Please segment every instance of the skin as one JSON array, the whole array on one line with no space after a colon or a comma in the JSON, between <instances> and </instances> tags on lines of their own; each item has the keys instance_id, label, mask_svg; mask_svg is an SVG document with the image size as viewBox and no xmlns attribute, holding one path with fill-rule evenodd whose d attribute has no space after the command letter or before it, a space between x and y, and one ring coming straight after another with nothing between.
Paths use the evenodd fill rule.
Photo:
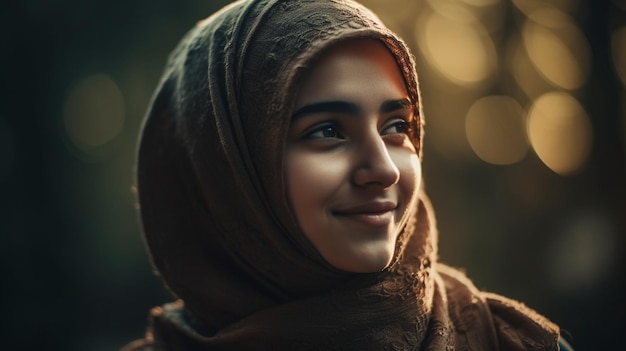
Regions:
<instances>
[{"instance_id":1,"label":"skin","mask_svg":"<svg viewBox=\"0 0 626 351\"><path fill-rule=\"evenodd\" d=\"M317 250L330 264L339 269L358 273L377 272L388 266L393 259L397 239L402 230L401 222L407 211L416 201L421 178L421 165L408 133L415 120L403 78L393 57L384 45L374 40L359 39L337 45L322 55L300 88L288 134L285 157L285 169L289 199L301 229Z\"/></svg>"}]
</instances>

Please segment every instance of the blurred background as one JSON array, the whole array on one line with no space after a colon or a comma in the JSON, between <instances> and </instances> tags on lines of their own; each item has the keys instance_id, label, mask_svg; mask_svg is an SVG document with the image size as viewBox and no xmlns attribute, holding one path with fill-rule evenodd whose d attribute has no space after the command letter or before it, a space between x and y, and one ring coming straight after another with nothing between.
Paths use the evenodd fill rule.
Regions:
<instances>
[{"instance_id":1,"label":"blurred background","mask_svg":"<svg viewBox=\"0 0 626 351\"><path fill-rule=\"evenodd\" d=\"M614 349L626 323L625 254L626 198L626 0L371 0L363 1L408 42L416 55L427 120L424 168L426 183L439 219L441 261L465 268L478 287L521 300L561 325L577 350ZM141 238L132 190L135 146L139 126L168 54L189 27L230 1L127 1L29 0L4 4L0 17L0 75L5 83L0 88L0 271L2 279L0 333L4 350L114 350L143 334L149 309L172 299L152 270Z\"/></svg>"}]
</instances>

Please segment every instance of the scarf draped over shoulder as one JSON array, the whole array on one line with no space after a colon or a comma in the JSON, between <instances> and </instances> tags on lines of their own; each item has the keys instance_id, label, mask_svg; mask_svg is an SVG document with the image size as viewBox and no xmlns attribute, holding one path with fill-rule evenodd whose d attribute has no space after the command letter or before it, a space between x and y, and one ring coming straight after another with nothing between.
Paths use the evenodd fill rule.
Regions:
<instances>
[{"instance_id":1,"label":"scarf draped over shoulder","mask_svg":"<svg viewBox=\"0 0 626 351\"><path fill-rule=\"evenodd\" d=\"M188 33L170 57L143 126L138 153L137 181L143 232L156 270L179 301L153 309L147 337L128 346L125 350L244 350L269 349L319 350L557 350L558 327L521 304L492 294L481 293L461 273L437 262L437 235L433 209L422 190L417 206L408 212L392 264L381 273L361 274L342 272L327 263L302 233L287 200L282 166L286 135L299 83L325 49L349 39L368 38L383 42L397 61L418 119L413 140L420 151L423 116L414 61L406 45L366 8L349 0L262 0L234 2L200 23Z\"/></svg>"}]
</instances>

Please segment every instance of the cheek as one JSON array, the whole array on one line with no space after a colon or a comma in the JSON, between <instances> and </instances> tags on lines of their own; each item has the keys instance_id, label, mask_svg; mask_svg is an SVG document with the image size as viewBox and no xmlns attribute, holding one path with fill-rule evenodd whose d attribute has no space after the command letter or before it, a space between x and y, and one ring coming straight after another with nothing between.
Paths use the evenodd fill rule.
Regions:
<instances>
[{"instance_id":1,"label":"cheek","mask_svg":"<svg viewBox=\"0 0 626 351\"><path fill-rule=\"evenodd\" d=\"M418 156L414 153L409 153L404 152L393 159L400 172L399 188L407 204L411 203L414 198L416 198L421 184L421 180L422 176L421 171L421 164Z\"/></svg>"},{"instance_id":2,"label":"cheek","mask_svg":"<svg viewBox=\"0 0 626 351\"><path fill-rule=\"evenodd\" d=\"M346 178L346 166L347 162L338 155L301 152L292 151L287 153L285 168L290 201L294 208L295 214L300 222L305 221L309 214L313 211L323 210L325 204L332 200L334 194L342 185Z\"/></svg>"}]
</instances>

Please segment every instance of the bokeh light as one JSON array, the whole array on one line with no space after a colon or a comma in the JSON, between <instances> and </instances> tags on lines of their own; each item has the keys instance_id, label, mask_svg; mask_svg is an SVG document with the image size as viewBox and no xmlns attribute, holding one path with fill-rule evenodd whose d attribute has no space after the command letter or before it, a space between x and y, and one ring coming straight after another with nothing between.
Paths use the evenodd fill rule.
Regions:
<instances>
[{"instance_id":1,"label":"bokeh light","mask_svg":"<svg viewBox=\"0 0 626 351\"><path fill-rule=\"evenodd\" d=\"M484 161L492 164L501 165L513 164L521 160L527 153L529 148L526 137L523 109L513 98L506 96L488 96L478 100L473 104L468 112L466 120L466 131L468 140L476 155Z\"/></svg>"},{"instance_id":2,"label":"bokeh light","mask_svg":"<svg viewBox=\"0 0 626 351\"><path fill-rule=\"evenodd\" d=\"M461 0L461 1L470 5L481 7L491 6L496 5L500 3L500 0Z\"/></svg>"},{"instance_id":3,"label":"bokeh light","mask_svg":"<svg viewBox=\"0 0 626 351\"><path fill-rule=\"evenodd\" d=\"M578 4L580 0L552 0L548 1L542 0L512 0L512 2L519 10L527 15L529 15L535 11L541 9L546 9L550 8L557 9L568 12L573 10Z\"/></svg>"},{"instance_id":4,"label":"bokeh light","mask_svg":"<svg viewBox=\"0 0 626 351\"><path fill-rule=\"evenodd\" d=\"M614 32L611 38L613 62L615 69L623 84L626 85L626 26L619 29Z\"/></svg>"},{"instance_id":5,"label":"bokeh light","mask_svg":"<svg viewBox=\"0 0 626 351\"><path fill-rule=\"evenodd\" d=\"M477 17L476 17L474 12L470 10L470 6L463 6L463 3L458 0L427 0L429 6L439 15L449 20L461 23L472 23L477 21Z\"/></svg>"},{"instance_id":6,"label":"bokeh light","mask_svg":"<svg viewBox=\"0 0 626 351\"><path fill-rule=\"evenodd\" d=\"M110 142L121 132L124 125L125 115L125 105L123 96L118 86L109 76L102 74L95 74L82 79L71 91L66 98L63 117L65 129L68 137L77 148L87 153Z\"/></svg>"},{"instance_id":7,"label":"bokeh light","mask_svg":"<svg viewBox=\"0 0 626 351\"><path fill-rule=\"evenodd\" d=\"M474 15L469 11L460 6L448 5L445 11L448 16L442 15L438 12L430 12L423 21L418 21L415 30L418 46L429 64L433 67L443 76L452 82L461 86L479 84L490 78L497 68L497 59L495 47L491 38L481 24L475 20Z\"/></svg>"},{"instance_id":8,"label":"bokeh light","mask_svg":"<svg viewBox=\"0 0 626 351\"><path fill-rule=\"evenodd\" d=\"M532 146L543 163L558 174L565 175L576 172L585 162L591 150L592 133L590 121L584 109L576 99L567 93L559 92L553 92L542 95L534 102L528 114L528 135Z\"/></svg>"},{"instance_id":9,"label":"bokeh light","mask_svg":"<svg viewBox=\"0 0 626 351\"><path fill-rule=\"evenodd\" d=\"M512 56L508 65L516 84L518 85L528 98L533 99L554 89L552 85L548 83L537 70L533 64L528 54L520 40L513 40L511 47L511 51L510 55Z\"/></svg>"},{"instance_id":10,"label":"bokeh light","mask_svg":"<svg viewBox=\"0 0 626 351\"><path fill-rule=\"evenodd\" d=\"M489 33L494 33L501 29L505 21L505 4L500 0L427 0L428 6L434 10L440 15L454 21L458 21L462 23L470 23L477 22Z\"/></svg>"},{"instance_id":11,"label":"bokeh light","mask_svg":"<svg viewBox=\"0 0 626 351\"><path fill-rule=\"evenodd\" d=\"M522 32L525 47L532 62L539 72L550 82L559 88L568 89L575 89L581 87L587 79L590 53L586 40L578 28L566 14L554 9L542 9L533 12L529 15L529 19L524 25Z\"/></svg>"}]
</instances>

